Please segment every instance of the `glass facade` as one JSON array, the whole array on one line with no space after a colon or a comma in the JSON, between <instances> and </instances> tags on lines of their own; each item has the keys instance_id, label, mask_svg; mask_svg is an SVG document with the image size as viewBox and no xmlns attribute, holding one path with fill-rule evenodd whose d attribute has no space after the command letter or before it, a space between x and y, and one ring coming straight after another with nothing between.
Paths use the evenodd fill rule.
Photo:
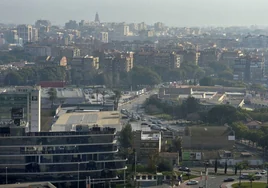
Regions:
<instances>
[{"instance_id":1,"label":"glass facade","mask_svg":"<svg viewBox=\"0 0 268 188\"><path fill-rule=\"evenodd\" d=\"M84 179L89 176L95 179L96 182L101 181L101 178L106 178L110 180L118 178L116 171L123 170L126 168L126 159L120 158L117 154L118 151L115 139L115 129L105 129L104 127L103 131L76 132L63 132L59 133L53 132L27 133L23 136L0 136L0 178L5 176L6 166L8 169L8 177L16 182L37 181L42 181L45 176L48 181L61 181L65 179L76 181L78 170L80 179ZM58 133L62 136L57 136Z\"/></svg>"},{"instance_id":2,"label":"glass facade","mask_svg":"<svg viewBox=\"0 0 268 188\"><path fill-rule=\"evenodd\" d=\"M23 121L27 121L29 108L29 94L23 93L1 93L0 96L0 121L5 122L11 120L11 109L14 108L18 108L22 107L24 110L24 117Z\"/></svg>"}]
</instances>

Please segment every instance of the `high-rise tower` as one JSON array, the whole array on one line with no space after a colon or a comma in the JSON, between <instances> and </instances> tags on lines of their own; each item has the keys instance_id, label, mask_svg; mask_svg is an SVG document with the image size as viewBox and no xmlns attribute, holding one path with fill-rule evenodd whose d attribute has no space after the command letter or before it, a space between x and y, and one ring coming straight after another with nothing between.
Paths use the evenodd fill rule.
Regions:
<instances>
[{"instance_id":1,"label":"high-rise tower","mask_svg":"<svg viewBox=\"0 0 268 188\"><path fill-rule=\"evenodd\" d=\"M100 23L100 19L99 18L98 11L95 16L95 21L93 22L97 23Z\"/></svg>"}]
</instances>

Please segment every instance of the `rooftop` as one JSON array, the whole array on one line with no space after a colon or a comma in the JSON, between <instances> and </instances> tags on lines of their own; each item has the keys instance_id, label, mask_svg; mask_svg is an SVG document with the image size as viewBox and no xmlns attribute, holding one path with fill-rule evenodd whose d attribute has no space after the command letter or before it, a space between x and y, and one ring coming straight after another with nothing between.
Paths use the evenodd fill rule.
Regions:
<instances>
[{"instance_id":1,"label":"rooftop","mask_svg":"<svg viewBox=\"0 0 268 188\"><path fill-rule=\"evenodd\" d=\"M57 98L83 98L84 96L82 89L78 88L55 88L57 92ZM49 90L49 88L42 88L42 91L41 96L45 98L49 98L48 92Z\"/></svg>"},{"instance_id":2,"label":"rooftop","mask_svg":"<svg viewBox=\"0 0 268 188\"><path fill-rule=\"evenodd\" d=\"M66 113L61 115L53 125L52 128L53 131L68 131L72 130L73 126L78 125L84 125L92 127L93 125L97 125L100 127L109 127L116 128L119 132L121 129L119 125L120 125L120 113L116 111L104 111L100 112L82 112Z\"/></svg>"},{"instance_id":3,"label":"rooftop","mask_svg":"<svg viewBox=\"0 0 268 188\"><path fill-rule=\"evenodd\" d=\"M142 133L141 136L141 140L157 140L161 139L161 133L160 132L158 133L154 132L150 133L146 132L148 133Z\"/></svg>"},{"instance_id":4,"label":"rooftop","mask_svg":"<svg viewBox=\"0 0 268 188\"><path fill-rule=\"evenodd\" d=\"M55 188L57 187L52 184L48 182L41 182L39 183L28 183L14 184L0 185L0 188Z\"/></svg>"},{"instance_id":5,"label":"rooftop","mask_svg":"<svg viewBox=\"0 0 268 188\"><path fill-rule=\"evenodd\" d=\"M210 137L223 136L227 136L230 132L227 127L223 126L206 126L208 127L202 126L194 126L189 128L191 132L191 136L193 137L200 136L204 137L208 136Z\"/></svg>"}]
</instances>

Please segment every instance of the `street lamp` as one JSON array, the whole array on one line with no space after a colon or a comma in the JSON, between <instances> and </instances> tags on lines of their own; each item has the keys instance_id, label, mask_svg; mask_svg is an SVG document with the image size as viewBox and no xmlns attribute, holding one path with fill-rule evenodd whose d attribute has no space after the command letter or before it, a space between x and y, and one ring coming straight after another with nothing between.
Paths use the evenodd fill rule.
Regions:
<instances>
[{"instance_id":1,"label":"street lamp","mask_svg":"<svg viewBox=\"0 0 268 188\"><path fill-rule=\"evenodd\" d=\"M8 184L7 173L7 168L9 167L6 167L6 184Z\"/></svg>"},{"instance_id":2,"label":"street lamp","mask_svg":"<svg viewBox=\"0 0 268 188\"><path fill-rule=\"evenodd\" d=\"M156 187L158 185L157 172L157 170L158 166L156 165L155 164L156 172Z\"/></svg>"},{"instance_id":3,"label":"street lamp","mask_svg":"<svg viewBox=\"0 0 268 188\"><path fill-rule=\"evenodd\" d=\"M205 188L207 188L207 184L208 174L208 169L207 168L209 164L209 162L204 162L205 168Z\"/></svg>"},{"instance_id":4,"label":"street lamp","mask_svg":"<svg viewBox=\"0 0 268 188\"><path fill-rule=\"evenodd\" d=\"M78 172L77 176L78 174L78 179L77 188L79 188L79 186L80 176L79 178L80 172L79 174L80 163L78 161Z\"/></svg>"}]
</instances>

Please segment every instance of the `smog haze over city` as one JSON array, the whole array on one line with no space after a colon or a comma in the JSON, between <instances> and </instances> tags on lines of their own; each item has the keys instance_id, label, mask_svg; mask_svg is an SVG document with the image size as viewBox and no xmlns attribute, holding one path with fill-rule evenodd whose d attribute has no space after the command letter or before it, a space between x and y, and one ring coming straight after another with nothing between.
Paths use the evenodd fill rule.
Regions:
<instances>
[{"instance_id":1,"label":"smog haze over city","mask_svg":"<svg viewBox=\"0 0 268 188\"><path fill-rule=\"evenodd\" d=\"M172 187L207 188L254 187L268 187L268 151L268 0L0 0L0 187L79 188L89 187L100 188L136 188L142 187L155 188Z\"/></svg>"},{"instance_id":2,"label":"smog haze over city","mask_svg":"<svg viewBox=\"0 0 268 188\"><path fill-rule=\"evenodd\" d=\"M37 19L44 19L51 20L52 23L60 25L71 19L76 20L84 19L89 20L93 19L95 12L99 12L102 22L141 22L143 21L150 24L160 21L170 26L203 26L258 25L267 25L267 21L268 14L267 10L268 2L267 0L74 0L0 0L0 22L7 23L25 23L29 24L34 22Z\"/></svg>"}]
</instances>

